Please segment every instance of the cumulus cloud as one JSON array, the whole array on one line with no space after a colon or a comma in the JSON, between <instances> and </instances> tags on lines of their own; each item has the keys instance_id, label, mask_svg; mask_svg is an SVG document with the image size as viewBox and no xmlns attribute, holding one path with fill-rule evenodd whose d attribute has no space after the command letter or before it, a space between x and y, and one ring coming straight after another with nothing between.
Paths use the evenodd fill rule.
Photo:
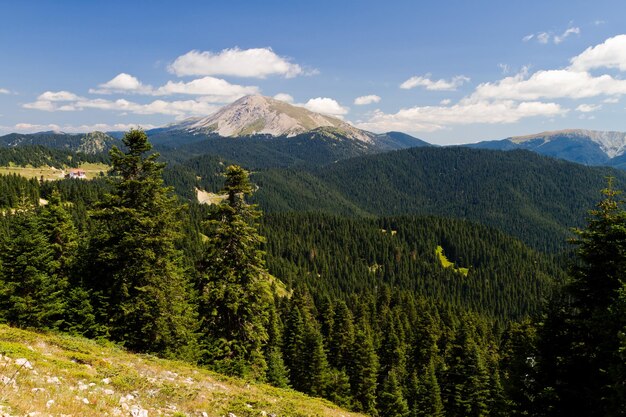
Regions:
<instances>
[{"instance_id":1,"label":"cumulus cloud","mask_svg":"<svg viewBox=\"0 0 626 417\"><path fill-rule=\"evenodd\" d=\"M55 92L51 91L46 91L38 97L38 100L43 100L47 101L56 102L73 101L78 99L79 97L73 93L66 91L59 91Z\"/></svg>"},{"instance_id":2,"label":"cumulus cloud","mask_svg":"<svg viewBox=\"0 0 626 417\"><path fill-rule=\"evenodd\" d=\"M40 95L36 102L23 104L23 108L47 111L81 111L87 109L94 109L125 112L144 115L159 114L170 115L178 117L183 117L197 115L208 115L218 110L219 106L212 104L210 100L181 100L175 101L155 100L149 103L143 104L121 99L114 100L85 98L64 91L60 92L52 92L48 91Z\"/></svg>"},{"instance_id":3,"label":"cumulus cloud","mask_svg":"<svg viewBox=\"0 0 626 417\"><path fill-rule=\"evenodd\" d=\"M277 100L283 101L288 103L292 103L294 102L294 98L290 95L286 93L279 93L274 96L274 98Z\"/></svg>"},{"instance_id":4,"label":"cumulus cloud","mask_svg":"<svg viewBox=\"0 0 626 417\"><path fill-rule=\"evenodd\" d=\"M366 96L362 96L355 98L354 103L356 105L367 105L380 102L381 98L377 95L364 95Z\"/></svg>"},{"instance_id":5,"label":"cumulus cloud","mask_svg":"<svg viewBox=\"0 0 626 417\"><path fill-rule=\"evenodd\" d=\"M148 85L143 84L135 77L126 73L121 73L105 83L99 85L97 89L90 89L89 92L96 94L130 93L143 94L150 94L152 91L152 87Z\"/></svg>"},{"instance_id":6,"label":"cumulus cloud","mask_svg":"<svg viewBox=\"0 0 626 417\"><path fill-rule=\"evenodd\" d=\"M4 130L9 130L24 133L32 133L44 131L60 131L68 133L84 133L96 131L126 131L132 128L152 129L158 126L150 124L141 124L137 123L133 124L124 123L112 124L105 124L101 123L93 124L70 125L46 124L19 123L11 127L3 126Z\"/></svg>"},{"instance_id":7,"label":"cumulus cloud","mask_svg":"<svg viewBox=\"0 0 626 417\"><path fill-rule=\"evenodd\" d=\"M11 93L8 89L0 88L0 94L11 94Z\"/></svg>"},{"instance_id":8,"label":"cumulus cloud","mask_svg":"<svg viewBox=\"0 0 626 417\"><path fill-rule=\"evenodd\" d=\"M399 88L406 89L411 89L417 87L423 87L428 90L437 91L455 91L458 87L471 80L467 77L462 75L456 76L449 80L441 79L435 81L430 79L431 74L427 74L424 76L413 76L401 84Z\"/></svg>"},{"instance_id":9,"label":"cumulus cloud","mask_svg":"<svg viewBox=\"0 0 626 417\"><path fill-rule=\"evenodd\" d=\"M164 86L160 87L154 91L153 95L164 95L181 94L196 95L219 96L230 98L224 102L233 101L242 96L252 94L257 94L261 91L255 86L243 86L230 83L222 79L207 76L202 78L197 79L187 82L178 82L168 81Z\"/></svg>"},{"instance_id":10,"label":"cumulus cloud","mask_svg":"<svg viewBox=\"0 0 626 417\"><path fill-rule=\"evenodd\" d=\"M164 85L157 88L142 83L135 77L125 73L121 73L106 83L99 85L99 89L90 89L89 92L95 94L110 94L117 93L136 94L156 96L181 95L201 95L205 97L202 101L220 102L223 103L231 102L245 95L256 94L260 92L259 88L255 86L244 86L230 83L225 80L213 77L207 76L187 82L181 82L169 81Z\"/></svg>"},{"instance_id":11,"label":"cumulus cloud","mask_svg":"<svg viewBox=\"0 0 626 417\"><path fill-rule=\"evenodd\" d=\"M478 101L462 100L453 106L418 106L404 109L392 114L387 114L377 110L368 121L358 124L360 128L376 132L382 132L396 130L412 132L440 130L447 126L478 123L493 124L503 124L516 122L524 118L538 116L552 116L563 115L568 112L557 103L545 103L536 101L519 103L512 100L494 101Z\"/></svg>"},{"instance_id":12,"label":"cumulus cloud","mask_svg":"<svg viewBox=\"0 0 626 417\"><path fill-rule=\"evenodd\" d=\"M559 70L539 70L528 77L526 73L522 72L514 76L507 77L494 83L484 83L479 85L473 94L474 98L529 100L563 98L579 99L604 95L619 95L626 94L626 80L617 79L607 74L593 76L587 72L575 71L568 69Z\"/></svg>"},{"instance_id":13,"label":"cumulus cloud","mask_svg":"<svg viewBox=\"0 0 626 417\"><path fill-rule=\"evenodd\" d=\"M257 48L247 49L231 48L217 52L193 50L177 58L169 67L169 71L179 76L189 76L220 75L259 78L265 78L272 75L277 75L289 78L310 73L297 64L292 63L289 59L278 55L270 48Z\"/></svg>"},{"instance_id":14,"label":"cumulus cloud","mask_svg":"<svg viewBox=\"0 0 626 417\"><path fill-rule=\"evenodd\" d=\"M580 54L570 60L571 64L570 69L578 71L586 71L598 68L615 68L621 71L626 71L626 34L622 34L608 39L601 44L588 48Z\"/></svg>"},{"instance_id":15,"label":"cumulus cloud","mask_svg":"<svg viewBox=\"0 0 626 417\"><path fill-rule=\"evenodd\" d=\"M304 107L311 111L329 115L341 118L348 113L349 109L340 105L336 100L330 98L324 97L319 97L308 100L304 105Z\"/></svg>"},{"instance_id":16,"label":"cumulus cloud","mask_svg":"<svg viewBox=\"0 0 626 417\"><path fill-rule=\"evenodd\" d=\"M585 104L580 104L580 105L576 107L576 111L583 113L587 113L594 112L601 109L603 105Z\"/></svg>"},{"instance_id":17,"label":"cumulus cloud","mask_svg":"<svg viewBox=\"0 0 626 417\"><path fill-rule=\"evenodd\" d=\"M547 44L551 42L558 45L564 41L572 35L578 35L581 33L581 29L579 27L569 26L565 31L560 34L555 34L552 32L542 32L532 33L525 36L522 39L523 42L528 42L534 39L541 44Z\"/></svg>"}]
</instances>

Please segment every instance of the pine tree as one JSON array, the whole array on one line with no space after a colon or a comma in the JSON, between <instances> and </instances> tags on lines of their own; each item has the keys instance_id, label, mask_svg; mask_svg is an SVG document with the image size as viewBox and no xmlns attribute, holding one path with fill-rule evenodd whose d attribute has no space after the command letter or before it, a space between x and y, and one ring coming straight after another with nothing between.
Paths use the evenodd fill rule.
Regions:
<instances>
[{"instance_id":1,"label":"pine tree","mask_svg":"<svg viewBox=\"0 0 626 417\"><path fill-rule=\"evenodd\" d=\"M626 310L622 301L626 279L626 215L620 193L612 188L612 179L603 191L604 197L591 212L586 229L577 230L577 258L571 270L571 282L566 286L565 295L560 303L553 303L552 309L540 333L539 345L543 399L553 415L619 416L626 415L626 391L624 387L624 345L621 336L626 328Z\"/></svg>"},{"instance_id":2,"label":"pine tree","mask_svg":"<svg viewBox=\"0 0 626 417\"><path fill-rule=\"evenodd\" d=\"M377 399L379 411L379 415L382 417L403 417L407 416L409 412L408 405L402 393L401 387L396 376L395 369L388 372L383 381L381 391Z\"/></svg>"},{"instance_id":3,"label":"pine tree","mask_svg":"<svg viewBox=\"0 0 626 417\"><path fill-rule=\"evenodd\" d=\"M355 335L355 349L354 349L351 369L349 369L350 375L350 381L353 392L353 397L356 409L365 413L372 415L377 415L376 397L377 387L378 362L371 335L365 328L364 324L361 324Z\"/></svg>"},{"instance_id":4,"label":"pine tree","mask_svg":"<svg viewBox=\"0 0 626 417\"><path fill-rule=\"evenodd\" d=\"M483 356L476 341L472 325L466 317L462 322L450 350L447 355L445 377L442 392L446 412L451 415L459 415L471 417L484 417L489 415L488 403L489 399L489 378Z\"/></svg>"},{"instance_id":5,"label":"pine tree","mask_svg":"<svg viewBox=\"0 0 626 417\"><path fill-rule=\"evenodd\" d=\"M338 301L335 308L335 315L328 343L329 347L329 360L334 367L340 370L347 370L349 366L349 361L352 349L354 349L354 327L352 314L344 301Z\"/></svg>"},{"instance_id":6,"label":"pine tree","mask_svg":"<svg viewBox=\"0 0 626 417\"><path fill-rule=\"evenodd\" d=\"M436 375L434 358L422 371L419 375L414 375L413 379L414 391L414 401L412 405L412 416L417 417L444 417L444 411L439 384Z\"/></svg>"},{"instance_id":7,"label":"pine tree","mask_svg":"<svg viewBox=\"0 0 626 417\"><path fill-rule=\"evenodd\" d=\"M279 324L278 312L274 307L269 311L268 332L268 341L265 347L265 357L267 365L267 370L266 381L277 387L285 388L289 385L288 370L283 359L282 348L282 333Z\"/></svg>"},{"instance_id":8,"label":"pine tree","mask_svg":"<svg viewBox=\"0 0 626 417\"><path fill-rule=\"evenodd\" d=\"M158 153L147 154L152 148L145 133L140 130L130 130L122 139L126 148L125 153L115 146L110 152L113 176L111 181L114 188L112 194L107 194L92 214L98 225L98 229L90 244L91 269L89 273L89 286L92 291L100 319L106 327L111 339L122 343L131 350L158 353L169 355L181 355L192 339L193 314L187 299L188 282L181 264L181 253L176 247L180 226L178 213L182 210L170 188L164 187L162 176L164 164L157 162Z\"/></svg>"},{"instance_id":9,"label":"pine tree","mask_svg":"<svg viewBox=\"0 0 626 417\"><path fill-rule=\"evenodd\" d=\"M268 312L273 305L268 273L265 266L264 253L261 247L265 240L259 233L257 223L260 213L255 206L246 203L244 197L253 193L247 172L240 167L231 165L226 170L225 186L221 193L227 195L206 223L208 240L205 254L200 267L201 279L199 284L201 325L201 335L204 352L203 362L225 373L260 379L264 378L267 366L262 349L268 340L267 328Z\"/></svg>"},{"instance_id":10,"label":"pine tree","mask_svg":"<svg viewBox=\"0 0 626 417\"><path fill-rule=\"evenodd\" d=\"M41 229L38 217L32 208L19 210L13 215L9 234L0 244L0 263L2 267L0 279L0 314L3 321L15 326L54 329L61 328L64 322L64 317L66 302L64 295L68 285L67 279L58 276L54 273L59 270L59 261L55 259L54 250L47 240Z\"/></svg>"}]
</instances>

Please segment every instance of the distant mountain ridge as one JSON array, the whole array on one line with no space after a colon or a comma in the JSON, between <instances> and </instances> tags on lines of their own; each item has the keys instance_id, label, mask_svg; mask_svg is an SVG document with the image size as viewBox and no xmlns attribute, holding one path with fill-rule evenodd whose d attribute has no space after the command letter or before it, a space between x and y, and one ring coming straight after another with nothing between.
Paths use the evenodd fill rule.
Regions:
<instances>
[{"instance_id":1,"label":"distant mountain ridge","mask_svg":"<svg viewBox=\"0 0 626 417\"><path fill-rule=\"evenodd\" d=\"M500 140L480 142L466 146L477 148L500 150L524 149L533 151L541 154L588 165L600 165L613 166L622 168L626 166L626 132L589 130L583 129L563 129L565 130L550 131L522 136L515 136Z\"/></svg>"},{"instance_id":2,"label":"distant mountain ridge","mask_svg":"<svg viewBox=\"0 0 626 417\"><path fill-rule=\"evenodd\" d=\"M97 131L86 133L72 134L55 131L49 131L30 134L11 133L0 137L0 146L7 147L30 146L35 146L39 145L55 149L61 149L88 154L95 154L109 151L113 145L121 145L121 141L105 133Z\"/></svg>"}]
</instances>

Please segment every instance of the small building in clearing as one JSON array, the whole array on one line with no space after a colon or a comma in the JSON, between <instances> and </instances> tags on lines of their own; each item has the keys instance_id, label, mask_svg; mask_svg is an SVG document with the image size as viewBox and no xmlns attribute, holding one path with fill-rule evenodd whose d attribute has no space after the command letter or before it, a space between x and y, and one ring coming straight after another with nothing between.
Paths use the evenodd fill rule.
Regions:
<instances>
[{"instance_id":1,"label":"small building in clearing","mask_svg":"<svg viewBox=\"0 0 626 417\"><path fill-rule=\"evenodd\" d=\"M76 169L74 170L70 170L70 171L66 176L66 178L75 179L86 179L86 173L84 170Z\"/></svg>"}]
</instances>

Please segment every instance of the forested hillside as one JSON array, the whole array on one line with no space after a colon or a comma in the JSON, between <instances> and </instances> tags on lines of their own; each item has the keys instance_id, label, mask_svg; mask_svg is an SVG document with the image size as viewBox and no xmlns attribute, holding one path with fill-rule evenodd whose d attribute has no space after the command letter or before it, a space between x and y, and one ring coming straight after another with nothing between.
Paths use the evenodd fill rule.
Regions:
<instances>
[{"instance_id":1,"label":"forested hillside","mask_svg":"<svg viewBox=\"0 0 626 417\"><path fill-rule=\"evenodd\" d=\"M570 228L583 226L586 211L592 208L609 176L613 177L617 188L626 187L626 175L623 171L601 167L588 167L523 151L502 152L458 147L446 148L422 147L350 159L321 166L294 168L274 168L255 170L251 176L260 189L251 198L266 212L312 211L353 216L392 216L410 214L428 215L467 219L497 228L517 237L538 250L556 252L567 249L566 240L572 236ZM221 180L219 174L230 161L246 165L247 158L234 155L232 160L205 155L186 159L178 157L176 164L177 177L168 176L169 183L175 186L178 193L190 199L195 197L194 186L214 192L219 190ZM258 154L258 160L264 161L264 154ZM260 164L273 164L271 158Z\"/></svg>"}]
</instances>

